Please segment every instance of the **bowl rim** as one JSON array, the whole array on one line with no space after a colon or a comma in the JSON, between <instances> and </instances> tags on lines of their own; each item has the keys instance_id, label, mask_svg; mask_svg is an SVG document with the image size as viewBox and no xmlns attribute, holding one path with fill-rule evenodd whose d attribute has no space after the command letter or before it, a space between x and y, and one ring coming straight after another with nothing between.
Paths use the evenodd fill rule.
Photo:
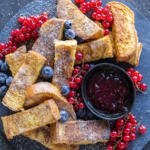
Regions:
<instances>
[{"instance_id":1,"label":"bowl rim","mask_svg":"<svg viewBox=\"0 0 150 150\"><path fill-rule=\"evenodd\" d=\"M102 119L110 121L116 120L121 118L128 114L131 110L134 104L135 100L135 96L136 94L134 84L132 81L132 80L125 70L119 66L111 63L99 63L101 64L96 64L94 67L89 70L83 79L81 87L81 92L83 100L86 106L91 112L92 113L99 118ZM88 101L90 100L87 100L88 97L86 93L85 94L86 88L86 84L91 74L97 70L99 68L104 67L107 66L112 67L118 70L123 73L126 77L129 83L130 87L132 90L131 95L132 93L132 98L129 100L132 100L130 106L129 108L128 106L128 111L124 113L120 113L108 114L97 111L99 110L97 109L90 105L93 105Z\"/></svg>"}]
</instances>

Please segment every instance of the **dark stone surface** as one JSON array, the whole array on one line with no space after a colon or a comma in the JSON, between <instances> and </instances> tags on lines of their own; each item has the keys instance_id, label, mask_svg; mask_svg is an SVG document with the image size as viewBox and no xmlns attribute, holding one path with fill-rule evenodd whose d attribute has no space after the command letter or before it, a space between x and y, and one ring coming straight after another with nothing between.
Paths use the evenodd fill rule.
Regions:
<instances>
[{"instance_id":1,"label":"dark stone surface","mask_svg":"<svg viewBox=\"0 0 150 150\"><path fill-rule=\"evenodd\" d=\"M1 29L0 36L0 41L6 41L8 37L9 33L13 28L17 26L16 22L17 18L20 14L26 15L27 16L33 14L38 14L43 11L46 10L50 11L50 16L54 16L55 14L55 6L56 0L36 0L32 3L31 3L24 7L27 3L31 2L31 0L6 0L4 1L0 0L0 31ZM139 36L140 41L143 43L143 52L141 58L140 67L139 65L138 70L142 72L144 76L144 81L150 86L150 78L149 60L150 52L149 48L150 42L150 32L148 32L150 28L150 24L146 18L143 16L146 16L150 21L150 5L149 0L144 0L144 2L141 0L126 0L126 2L130 2L129 5L135 12L136 20L136 25ZM149 100L150 98L150 94L149 96L150 89L148 89L147 94L143 95L137 95L136 101L134 107L132 111L142 123L146 125L148 130L146 134L138 138L137 140L130 144L129 149L130 150L141 150L144 145L149 141L150 133L150 104ZM38 144L27 139L18 137L13 140L14 141L8 142L2 132L2 127L0 123L0 150L45 150L45 148L39 144ZM5 115L9 113L7 109L0 104L0 116ZM95 150L95 148L87 148L91 150ZM123 2L125 1L121 0L119 0ZM5 28L2 30L3 26ZM140 10L140 14L139 12L138 10ZM107 1L109 0L104 0ZM17 11L20 10L19 12ZM8 22L7 24L5 23Z\"/></svg>"}]
</instances>

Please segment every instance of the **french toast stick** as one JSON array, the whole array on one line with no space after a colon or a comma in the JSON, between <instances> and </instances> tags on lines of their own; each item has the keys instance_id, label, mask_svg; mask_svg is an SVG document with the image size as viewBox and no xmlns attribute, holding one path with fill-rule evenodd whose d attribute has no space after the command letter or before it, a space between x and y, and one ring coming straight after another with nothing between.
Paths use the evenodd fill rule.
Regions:
<instances>
[{"instance_id":1,"label":"french toast stick","mask_svg":"<svg viewBox=\"0 0 150 150\"><path fill-rule=\"evenodd\" d=\"M2 102L5 106L14 111L18 111L23 110L23 106L25 101L25 93L27 86L29 86L36 82L37 79L40 72L42 68L45 63L46 59L41 55L33 51L29 51L26 55L26 57L25 61L19 69L14 78L5 96L4 97Z\"/></svg>"},{"instance_id":2,"label":"french toast stick","mask_svg":"<svg viewBox=\"0 0 150 150\"><path fill-rule=\"evenodd\" d=\"M137 35L135 34L134 13L130 8L123 4L122 3L113 1L114 2L109 2L108 5L110 5L110 9L113 15L113 19L112 29L112 33L114 37L116 53L116 57L117 61L123 61L125 62L129 60L134 54L137 49L137 43L138 45L136 38L137 40Z\"/></svg>"},{"instance_id":3,"label":"french toast stick","mask_svg":"<svg viewBox=\"0 0 150 150\"><path fill-rule=\"evenodd\" d=\"M138 66L139 65L140 57L142 50L142 43L138 43L138 45L135 55L131 56L133 57L127 62L130 64L134 66Z\"/></svg>"},{"instance_id":4,"label":"french toast stick","mask_svg":"<svg viewBox=\"0 0 150 150\"><path fill-rule=\"evenodd\" d=\"M76 145L87 144L93 144L99 142L101 142L106 143L109 139L110 129L108 123L99 120L82 121L78 120L76 121L69 121L65 123L59 123L51 124L50 129L51 132L50 133L52 138L52 142L56 144L72 144Z\"/></svg>"},{"instance_id":5,"label":"french toast stick","mask_svg":"<svg viewBox=\"0 0 150 150\"><path fill-rule=\"evenodd\" d=\"M106 58L112 58L114 56L114 52L112 51L114 51L113 46L112 44L110 35L108 35L104 37L93 41L81 44L80 43L77 47L77 52L81 52L83 55L83 59L82 61L86 62L90 62ZM82 63L81 61L77 61L74 63L78 64Z\"/></svg>"},{"instance_id":6,"label":"french toast stick","mask_svg":"<svg viewBox=\"0 0 150 150\"><path fill-rule=\"evenodd\" d=\"M14 138L13 137L28 131L30 131L46 125L49 124L54 123L60 119L60 115L57 104L52 100L48 100L50 101L46 101L39 105L30 109L20 112L17 113L9 116L2 117L2 121L4 130L7 138L10 139Z\"/></svg>"},{"instance_id":7,"label":"french toast stick","mask_svg":"<svg viewBox=\"0 0 150 150\"><path fill-rule=\"evenodd\" d=\"M58 18L64 19L67 20L71 20L72 22L72 29L74 30L78 37L82 38L84 40L94 39L98 39L98 38L103 36L103 29L101 28L94 22L85 15L79 10L77 6L74 5L71 1L72 0L58 0L57 9L57 14Z\"/></svg>"},{"instance_id":8,"label":"french toast stick","mask_svg":"<svg viewBox=\"0 0 150 150\"><path fill-rule=\"evenodd\" d=\"M53 98L58 106L60 110L63 109L64 109L70 113L71 119L76 120L76 115L71 104L70 105L67 101L61 94L57 87L50 83L46 82L39 82L37 83L32 85L26 89L26 96L27 100L25 102L25 107L28 108L36 105L39 104L48 99Z\"/></svg>"},{"instance_id":9,"label":"french toast stick","mask_svg":"<svg viewBox=\"0 0 150 150\"><path fill-rule=\"evenodd\" d=\"M52 143L50 135L50 128L47 126L39 128L35 130L33 130L22 134L26 137L31 138L29 139L34 140L42 144L47 148L51 150L79 150L79 146L74 146L63 144L57 144L57 145Z\"/></svg>"},{"instance_id":10,"label":"french toast stick","mask_svg":"<svg viewBox=\"0 0 150 150\"><path fill-rule=\"evenodd\" d=\"M41 27L39 32L40 36L39 37L34 44L32 48L32 50L33 50L39 53L45 57L46 57L47 61L46 60L47 65L51 65L49 66L53 67L54 61L54 55L55 51L54 46L54 40L56 39L61 40L63 38L64 24L65 21L61 19L54 18L52 19L51 19L45 22Z\"/></svg>"},{"instance_id":11,"label":"french toast stick","mask_svg":"<svg viewBox=\"0 0 150 150\"><path fill-rule=\"evenodd\" d=\"M18 70L24 62L25 61L26 51L27 53L26 46L24 45L20 47L13 53L11 53L5 56L5 60L9 66L10 69L12 73L13 78L15 75L18 71Z\"/></svg>"},{"instance_id":12,"label":"french toast stick","mask_svg":"<svg viewBox=\"0 0 150 150\"><path fill-rule=\"evenodd\" d=\"M55 57L54 70L54 74L52 79L52 83L58 87L60 90L63 85L67 85L69 84L68 81L69 79L72 75L73 68L75 60L75 56L77 45L77 41L73 40L59 41L61 40L55 40Z\"/></svg>"}]
</instances>

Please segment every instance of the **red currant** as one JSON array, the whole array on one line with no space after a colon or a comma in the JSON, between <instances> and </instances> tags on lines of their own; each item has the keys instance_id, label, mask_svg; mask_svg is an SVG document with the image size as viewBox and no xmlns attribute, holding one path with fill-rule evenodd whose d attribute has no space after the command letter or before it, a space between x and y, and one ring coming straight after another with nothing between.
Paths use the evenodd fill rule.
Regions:
<instances>
[{"instance_id":1,"label":"red currant","mask_svg":"<svg viewBox=\"0 0 150 150\"><path fill-rule=\"evenodd\" d=\"M84 55L80 52L77 52L76 55L76 60L80 61L81 59L82 61L83 56Z\"/></svg>"},{"instance_id":2,"label":"red currant","mask_svg":"<svg viewBox=\"0 0 150 150\"><path fill-rule=\"evenodd\" d=\"M123 142L119 142L118 144L118 148L121 149L121 150L125 148L125 143Z\"/></svg>"},{"instance_id":3,"label":"red currant","mask_svg":"<svg viewBox=\"0 0 150 150\"><path fill-rule=\"evenodd\" d=\"M79 73L79 69L76 69L76 67L73 71L73 75L74 73L75 75Z\"/></svg>"},{"instance_id":4,"label":"red currant","mask_svg":"<svg viewBox=\"0 0 150 150\"><path fill-rule=\"evenodd\" d=\"M124 120L123 119L119 119L118 121L117 119L116 126L119 127L120 127L124 125Z\"/></svg>"},{"instance_id":5,"label":"red currant","mask_svg":"<svg viewBox=\"0 0 150 150\"><path fill-rule=\"evenodd\" d=\"M75 95L75 91L70 91L68 95L70 97L74 97Z\"/></svg>"},{"instance_id":6,"label":"red currant","mask_svg":"<svg viewBox=\"0 0 150 150\"><path fill-rule=\"evenodd\" d=\"M76 77L78 78L75 78L75 82L78 84L80 84L82 80L80 77Z\"/></svg>"},{"instance_id":7,"label":"red currant","mask_svg":"<svg viewBox=\"0 0 150 150\"><path fill-rule=\"evenodd\" d=\"M92 13L92 18L95 19L96 19L96 17L97 13L95 12Z\"/></svg>"},{"instance_id":8,"label":"red currant","mask_svg":"<svg viewBox=\"0 0 150 150\"><path fill-rule=\"evenodd\" d=\"M146 127L143 125L142 125L138 128L138 132L141 134L144 134L146 131Z\"/></svg>"},{"instance_id":9,"label":"red currant","mask_svg":"<svg viewBox=\"0 0 150 150\"><path fill-rule=\"evenodd\" d=\"M113 21L113 17L110 15L109 14L106 18L106 19L108 22L112 22Z\"/></svg>"},{"instance_id":10,"label":"red currant","mask_svg":"<svg viewBox=\"0 0 150 150\"><path fill-rule=\"evenodd\" d=\"M109 29L105 29L104 31L104 35L108 35L110 33Z\"/></svg>"},{"instance_id":11,"label":"red currant","mask_svg":"<svg viewBox=\"0 0 150 150\"><path fill-rule=\"evenodd\" d=\"M109 28L110 27L110 23L106 21L103 21L102 24L105 29Z\"/></svg>"},{"instance_id":12,"label":"red currant","mask_svg":"<svg viewBox=\"0 0 150 150\"><path fill-rule=\"evenodd\" d=\"M102 5L102 1L100 0L96 2L96 6L99 7Z\"/></svg>"},{"instance_id":13,"label":"red currant","mask_svg":"<svg viewBox=\"0 0 150 150\"><path fill-rule=\"evenodd\" d=\"M106 150L113 150L113 147L110 145L109 145Z\"/></svg>"},{"instance_id":14,"label":"red currant","mask_svg":"<svg viewBox=\"0 0 150 150\"><path fill-rule=\"evenodd\" d=\"M83 105L85 104L81 102L80 104L79 102L79 108L82 109L86 106Z\"/></svg>"},{"instance_id":15,"label":"red currant","mask_svg":"<svg viewBox=\"0 0 150 150\"><path fill-rule=\"evenodd\" d=\"M18 22L22 24L25 20L25 17L21 16L18 18Z\"/></svg>"},{"instance_id":16,"label":"red currant","mask_svg":"<svg viewBox=\"0 0 150 150\"><path fill-rule=\"evenodd\" d=\"M107 7L104 7L102 11L103 14L107 15L109 11Z\"/></svg>"},{"instance_id":17,"label":"red currant","mask_svg":"<svg viewBox=\"0 0 150 150\"><path fill-rule=\"evenodd\" d=\"M88 64L84 64L83 67L83 69L88 70L90 69L90 65Z\"/></svg>"},{"instance_id":18,"label":"red currant","mask_svg":"<svg viewBox=\"0 0 150 150\"><path fill-rule=\"evenodd\" d=\"M137 78L138 82L141 82L143 78L142 74L139 73Z\"/></svg>"},{"instance_id":19,"label":"red currant","mask_svg":"<svg viewBox=\"0 0 150 150\"><path fill-rule=\"evenodd\" d=\"M130 133L130 129L129 128L125 128L123 132L124 132L124 134L128 135Z\"/></svg>"},{"instance_id":20,"label":"red currant","mask_svg":"<svg viewBox=\"0 0 150 150\"><path fill-rule=\"evenodd\" d=\"M75 99L73 97L69 97L71 98L68 98L68 102L71 104L74 104L75 103Z\"/></svg>"},{"instance_id":21,"label":"red currant","mask_svg":"<svg viewBox=\"0 0 150 150\"><path fill-rule=\"evenodd\" d=\"M137 76L133 76L132 79L134 83L137 83L138 80Z\"/></svg>"},{"instance_id":22,"label":"red currant","mask_svg":"<svg viewBox=\"0 0 150 150\"><path fill-rule=\"evenodd\" d=\"M123 139L125 142L129 142L130 140L130 136L129 135L125 135L124 137L123 135Z\"/></svg>"},{"instance_id":23,"label":"red currant","mask_svg":"<svg viewBox=\"0 0 150 150\"><path fill-rule=\"evenodd\" d=\"M110 135L111 138L116 138L118 135L116 131L112 131Z\"/></svg>"},{"instance_id":24,"label":"red currant","mask_svg":"<svg viewBox=\"0 0 150 150\"><path fill-rule=\"evenodd\" d=\"M146 91L147 89L147 85L145 83L141 83L140 85L140 89L143 91Z\"/></svg>"},{"instance_id":25,"label":"red currant","mask_svg":"<svg viewBox=\"0 0 150 150\"><path fill-rule=\"evenodd\" d=\"M99 14L96 15L96 20L100 21L101 19L101 15Z\"/></svg>"},{"instance_id":26,"label":"red currant","mask_svg":"<svg viewBox=\"0 0 150 150\"><path fill-rule=\"evenodd\" d=\"M96 1L94 0L90 0L90 7L92 8L96 6Z\"/></svg>"},{"instance_id":27,"label":"red currant","mask_svg":"<svg viewBox=\"0 0 150 150\"><path fill-rule=\"evenodd\" d=\"M131 133L130 136L130 140L132 141L136 139L136 134L135 133Z\"/></svg>"},{"instance_id":28,"label":"red currant","mask_svg":"<svg viewBox=\"0 0 150 150\"><path fill-rule=\"evenodd\" d=\"M84 15L87 11L86 7L80 7L80 10Z\"/></svg>"},{"instance_id":29,"label":"red currant","mask_svg":"<svg viewBox=\"0 0 150 150\"><path fill-rule=\"evenodd\" d=\"M71 81L69 83L70 88L76 89L77 88L77 84L75 82Z\"/></svg>"}]
</instances>

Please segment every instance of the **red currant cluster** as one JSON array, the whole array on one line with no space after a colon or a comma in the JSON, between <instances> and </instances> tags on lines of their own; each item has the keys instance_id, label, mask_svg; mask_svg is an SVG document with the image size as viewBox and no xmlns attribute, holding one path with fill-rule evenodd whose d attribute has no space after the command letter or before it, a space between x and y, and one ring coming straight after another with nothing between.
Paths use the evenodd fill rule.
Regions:
<instances>
[{"instance_id":1,"label":"red currant cluster","mask_svg":"<svg viewBox=\"0 0 150 150\"><path fill-rule=\"evenodd\" d=\"M105 28L104 32L104 36L105 35L109 34L109 28L111 27L113 20L113 16L111 12L110 11L110 7L111 6L107 5L104 7L102 7L102 1L100 0L91 0L88 2L87 2L84 0L75 0L76 3L79 4L80 9L82 13L86 14L87 12L92 11L92 15L91 18L95 20L100 21L102 23L104 30Z\"/></svg>"},{"instance_id":2,"label":"red currant cluster","mask_svg":"<svg viewBox=\"0 0 150 150\"><path fill-rule=\"evenodd\" d=\"M115 127L113 131L111 131L110 138L110 140L107 147L107 150L123 150L127 148L129 144L129 142L135 140L136 138L137 131L141 134L144 134L146 131L146 127L142 125L139 126L138 129L137 129L138 123L134 115L130 113L129 113L127 117L120 119L116 121Z\"/></svg>"},{"instance_id":3,"label":"red currant cluster","mask_svg":"<svg viewBox=\"0 0 150 150\"><path fill-rule=\"evenodd\" d=\"M28 18L21 16L18 19L19 24L20 22L21 28L19 29L14 29L11 33L11 35L8 42L4 44L5 43L0 43L0 59L1 59L6 55L15 51L19 45L32 39L35 40L37 39L38 35L38 30L44 22L48 20L48 13L44 12L39 16L29 16Z\"/></svg>"},{"instance_id":4,"label":"red currant cluster","mask_svg":"<svg viewBox=\"0 0 150 150\"><path fill-rule=\"evenodd\" d=\"M82 109L85 107L83 101L83 100L80 93L80 88L82 81L83 77L85 76L87 71L90 69L90 65L88 64L84 64L80 67L81 66L75 66L75 68L74 68L72 77L69 79L69 83L70 89L71 89L67 99L69 103L73 105L75 110Z\"/></svg>"},{"instance_id":5,"label":"red currant cluster","mask_svg":"<svg viewBox=\"0 0 150 150\"><path fill-rule=\"evenodd\" d=\"M147 88L147 85L144 83L142 83L143 77L141 73L136 70L132 69L134 68L129 68L127 71L128 74L131 78L134 84L138 91L139 90L143 92L145 92Z\"/></svg>"}]
</instances>

